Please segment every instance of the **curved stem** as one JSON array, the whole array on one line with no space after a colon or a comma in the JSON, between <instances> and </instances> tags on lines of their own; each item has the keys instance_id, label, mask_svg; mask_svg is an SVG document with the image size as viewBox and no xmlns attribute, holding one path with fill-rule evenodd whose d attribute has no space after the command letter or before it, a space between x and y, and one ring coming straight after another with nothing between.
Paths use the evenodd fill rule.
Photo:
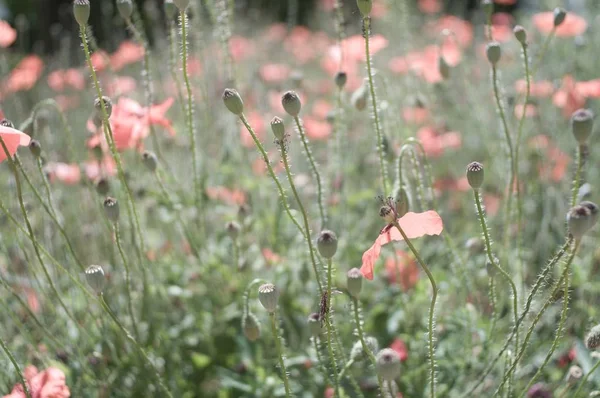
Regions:
<instances>
[{"instance_id":1,"label":"curved stem","mask_svg":"<svg viewBox=\"0 0 600 398\"><path fill-rule=\"evenodd\" d=\"M365 341L359 309L359 303L357 299L353 297L352 299L354 312L354 318L359 338L363 351L367 356L373 367L375 370L376 364L376 359L374 353L370 350ZM383 380L381 376L376 372L377 377L380 391L380 394L383 394L384 389Z\"/></svg>"},{"instance_id":2,"label":"curved stem","mask_svg":"<svg viewBox=\"0 0 600 398\"><path fill-rule=\"evenodd\" d=\"M40 174L40 176L44 185L47 200L49 208L53 215L55 217L58 219L57 213L54 207L51 189L47 178L44 172L42 163L41 158L37 157L36 162L37 168Z\"/></svg>"},{"instance_id":3,"label":"curved stem","mask_svg":"<svg viewBox=\"0 0 600 398\"><path fill-rule=\"evenodd\" d=\"M406 234L401 227L397 220L393 224L398 229L409 248L419 264L428 276L432 289L432 297L429 310L428 331L428 346L429 356L430 378L431 386L430 393L430 397L434 398L436 394L435 390L436 384L435 367L436 369L435 356L434 337L435 327L434 318L436 301L438 293L438 288L432 273L420 256L420 255Z\"/></svg>"},{"instance_id":4,"label":"curved stem","mask_svg":"<svg viewBox=\"0 0 600 398\"><path fill-rule=\"evenodd\" d=\"M8 356L18 375L24 390L27 398L32 398L29 389L29 387L21 370L21 369L13 355L2 338L0 336L0 345L7 356Z\"/></svg>"},{"instance_id":5,"label":"curved stem","mask_svg":"<svg viewBox=\"0 0 600 398\"><path fill-rule=\"evenodd\" d=\"M535 63L534 64L532 70L532 76L535 76L537 74L538 70L542 63L542 60L552 39L555 35L556 31L556 27L553 27L553 28L550 33L546 38L541 48Z\"/></svg>"},{"instance_id":6,"label":"curved stem","mask_svg":"<svg viewBox=\"0 0 600 398\"><path fill-rule=\"evenodd\" d=\"M291 397L291 391L289 386L289 382L286 367L284 361L283 353L280 339L278 331L278 327L276 321L275 313L269 313L271 325L272 332L275 340L277 354L278 354L279 363L281 371L285 389L286 397Z\"/></svg>"},{"instance_id":7,"label":"curved stem","mask_svg":"<svg viewBox=\"0 0 600 398\"><path fill-rule=\"evenodd\" d=\"M131 294L131 283L130 270L129 263L122 247L122 240L121 240L119 224L115 222L113 227L115 235L115 238L118 248L125 270L126 292L128 304L128 307L135 335L139 338L139 333L135 317L135 313L133 308Z\"/></svg>"},{"instance_id":8,"label":"curved stem","mask_svg":"<svg viewBox=\"0 0 600 398\"><path fill-rule=\"evenodd\" d=\"M335 391L335 396L340 397L340 388L338 376L337 363L333 346L332 336L333 332L333 328L331 320L331 307L332 300L331 296L332 286L332 270L333 266L332 261L329 257L327 260L327 289L325 294L327 295L326 301L325 318L324 320L327 328L327 346L333 373L333 379Z\"/></svg>"}]
</instances>

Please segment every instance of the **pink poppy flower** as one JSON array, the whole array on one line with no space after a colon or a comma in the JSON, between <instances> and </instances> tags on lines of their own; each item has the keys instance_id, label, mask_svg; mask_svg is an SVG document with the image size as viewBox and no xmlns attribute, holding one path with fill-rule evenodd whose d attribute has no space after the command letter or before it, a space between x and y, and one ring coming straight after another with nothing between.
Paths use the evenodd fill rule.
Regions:
<instances>
[{"instance_id":1,"label":"pink poppy flower","mask_svg":"<svg viewBox=\"0 0 600 398\"><path fill-rule=\"evenodd\" d=\"M308 117L304 117L303 122L304 127L307 137L313 140L326 140L330 135L332 131L332 127L330 123L318 119L310 116L306 116Z\"/></svg>"},{"instance_id":2,"label":"pink poppy flower","mask_svg":"<svg viewBox=\"0 0 600 398\"><path fill-rule=\"evenodd\" d=\"M110 60L109 56L106 52L102 50L98 50L91 55L91 61L92 65L97 72L101 72L105 70L109 65Z\"/></svg>"},{"instance_id":3,"label":"pink poppy flower","mask_svg":"<svg viewBox=\"0 0 600 398\"><path fill-rule=\"evenodd\" d=\"M426 31L435 33L437 35L441 34L446 29L452 32L458 41L459 44L464 48L468 47L473 42L473 27L471 23L454 16L447 15L442 17L435 21L428 23L425 27Z\"/></svg>"},{"instance_id":4,"label":"pink poppy flower","mask_svg":"<svg viewBox=\"0 0 600 398\"><path fill-rule=\"evenodd\" d=\"M85 78L83 74L79 70L71 68L72 69L60 70L55 70L49 74L47 79L49 87L53 90L58 92L63 91L67 88L70 87L75 90L82 91L85 87Z\"/></svg>"},{"instance_id":5,"label":"pink poppy flower","mask_svg":"<svg viewBox=\"0 0 600 398\"><path fill-rule=\"evenodd\" d=\"M556 28L555 35L559 37L572 37L581 35L587 30L587 23L584 18L571 12L568 12L563 22ZM552 11L544 12L533 15L532 20L535 27L543 34L549 34L554 28L554 15Z\"/></svg>"},{"instance_id":6,"label":"pink poppy flower","mask_svg":"<svg viewBox=\"0 0 600 398\"><path fill-rule=\"evenodd\" d=\"M393 349L395 351L399 354L400 360L401 362L405 362L408 358L408 349L405 343L402 339L398 338L396 338L392 343L389 348Z\"/></svg>"},{"instance_id":7,"label":"pink poppy flower","mask_svg":"<svg viewBox=\"0 0 600 398\"><path fill-rule=\"evenodd\" d=\"M417 5L419 10L423 13L428 14L434 14L440 12L442 9L442 4L440 0L419 0Z\"/></svg>"},{"instance_id":8,"label":"pink poppy flower","mask_svg":"<svg viewBox=\"0 0 600 398\"><path fill-rule=\"evenodd\" d=\"M524 117L534 117L538 115L538 111L536 106L533 104L516 104L514 110L515 118L520 119Z\"/></svg>"},{"instance_id":9,"label":"pink poppy flower","mask_svg":"<svg viewBox=\"0 0 600 398\"><path fill-rule=\"evenodd\" d=\"M549 81L539 81L535 82L531 82L530 91L530 96L535 97L543 98L551 96L554 91L554 84ZM524 79L516 80L515 86L516 92L525 96L527 88L527 84Z\"/></svg>"},{"instance_id":10,"label":"pink poppy flower","mask_svg":"<svg viewBox=\"0 0 600 398\"><path fill-rule=\"evenodd\" d=\"M66 383L66 377L63 371L57 368L53 367L48 368L40 373L34 366L27 366L23 372L31 394L32 398L70 398L70 391ZM26 398L22 384L17 384L9 395L6 395L2 398Z\"/></svg>"},{"instance_id":11,"label":"pink poppy flower","mask_svg":"<svg viewBox=\"0 0 600 398\"><path fill-rule=\"evenodd\" d=\"M280 83L286 80L290 76L291 71L290 67L284 64L270 63L264 65L260 67L259 73L263 81L267 83Z\"/></svg>"},{"instance_id":12,"label":"pink poppy flower","mask_svg":"<svg viewBox=\"0 0 600 398\"><path fill-rule=\"evenodd\" d=\"M4 90L8 93L12 93L30 90L34 86L41 76L44 66L42 59L36 55L28 55L12 70L7 79L3 82Z\"/></svg>"},{"instance_id":13,"label":"pink poppy flower","mask_svg":"<svg viewBox=\"0 0 600 398\"><path fill-rule=\"evenodd\" d=\"M424 147L427 156L432 157L439 157L444 153L446 149L456 149L462 147L462 139L460 133L456 132L439 132L434 127L428 126L424 126L416 133L417 137Z\"/></svg>"},{"instance_id":14,"label":"pink poppy flower","mask_svg":"<svg viewBox=\"0 0 600 398\"><path fill-rule=\"evenodd\" d=\"M592 79L594 80L577 82L575 85L577 91L581 93L584 97L589 98L600 98L600 79Z\"/></svg>"},{"instance_id":15,"label":"pink poppy flower","mask_svg":"<svg viewBox=\"0 0 600 398\"><path fill-rule=\"evenodd\" d=\"M74 185L79 183L81 179L81 171L79 165L75 164L69 164L58 162L50 162L43 168L47 176L48 180L52 183L57 181L67 185Z\"/></svg>"},{"instance_id":16,"label":"pink poppy flower","mask_svg":"<svg viewBox=\"0 0 600 398\"><path fill-rule=\"evenodd\" d=\"M409 212L397 220L407 237L411 239L421 237L425 235L439 235L443 229L443 223L441 218L437 212L431 210L423 213L417 213ZM368 250L363 253L362 260L361 272L366 279L373 280L374 265L380 254L382 246L393 241L402 241L403 238L398 229L392 227L378 236L374 243Z\"/></svg>"},{"instance_id":17,"label":"pink poppy flower","mask_svg":"<svg viewBox=\"0 0 600 398\"><path fill-rule=\"evenodd\" d=\"M29 145L31 138L26 134L16 129L0 125L0 136L4 142L10 155L14 156L19 146L25 146ZM0 163L7 159L7 155L2 146L0 146Z\"/></svg>"},{"instance_id":18,"label":"pink poppy flower","mask_svg":"<svg viewBox=\"0 0 600 398\"><path fill-rule=\"evenodd\" d=\"M256 52L254 42L242 36L235 35L231 37L229 43L230 53L234 62L239 62L245 60L251 56Z\"/></svg>"},{"instance_id":19,"label":"pink poppy flower","mask_svg":"<svg viewBox=\"0 0 600 398\"><path fill-rule=\"evenodd\" d=\"M362 35L354 35L342 40L343 53L352 60L361 61L366 61L365 50L365 42ZM370 37L369 42L369 47L370 55L373 56L383 49L387 47L389 42L382 34L377 34Z\"/></svg>"},{"instance_id":20,"label":"pink poppy flower","mask_svg":"<svg viewBox=\"0 0 600 398\"><path fill-rule=\"evenodd\" d=\"M262 115L255 111L247 111L245 115L249 123L252 127L257 137L260 141L264 141L266 137L266 123ZM251 135L243 124L240 127L240 135L241 141L243 146L247 148L252 148L255 144L253 139Z\"/></svg>"},{"instance_id":21,"label":"pink poppy flower","mask_svg":"<svg viewBox=\"0 0 600 398\"><path fill-rule=\"evenodd\" d=\"M327 116L329 113L333 108L331 104L327 101L322 99L317 99L314 103L312 107L312 114L316 117L323 120L327 118Z\"/></svg>"},{"instance_id":22,"label":"pink poppy flower","mask_svg":"<svg viewBox=\"0 0 600 398\"><path fill-rule=\"evenodd\" d=\"M586 99L578 89L575 79L570 75L565 75L563 79L561 88L557 91L555 93L552 99L555 106L562 109L563 116L569 119L574 111L585 107Z\"/></svg>"},{"instance_id":23,"label":"pink poppy flower","mask_svg":"<svg viewBox=\"0 0 600 398\"><path fill-rule=\"evenodd\" d=\"M16 40L17 36L17 31L13 28L4 20L0 20L0 48L7 48L13 44Z\"/></svg>"},{"instance_id":24,"label":"pink poppy flower","mask_svg":"<svg viewBox=\"0 0 600 398\"><path fill-rule=\"evenodd\" d=\"M276 264L281 262L281 256L271 250L272 249L266 248L262 248L261 252L264 258L268 265L276 265Z\"/></svg>"},{"instance_id":25,"label":"pink poppy flower","mask_svg":"<svg viewBox=\"0 0 600 398\"><path fill-rule=\"evenodd\" d=\"M112 66L115 71L118 71L128 65L136 63L142 60L144 56L144 48L140 45L131 41L123 41L118 48L116 52L111 55L110 60Z\"/></svg>"},{"instance_id":26,"label":"pink poppy flower","mask_svg":"<svg viewBox=\"0 0 600 398\"><path fill-rule=\"evenodd\" d=\"M420 277L419 267L414 258L403 250L396 250L396 254L387 258L385 262L386 275L390 284L398 284L402 287L403 291L407 291L416 285Z\"/></svg>"},{"instance_id":27,"label":"pink poppy flower","mask_svg":"<svg viewBox=\"0 0 600 398\"><path fill-rule=\"evenodd\" d=\"M239 206L243 204L247 201L246 195L244 191L237 189L230 189L223 186L217 186L215 187L207 187L206 192L207 196L211 199L221 201L230 204Z\"/></svg>"},{"instance_id":28,"label":"pink poppy flower","mask_svg":"<svg viewBox=\"0 0 600 398\"><path fill-rule=\"evenodd\" d=\"M428 120L430 114L427 108L418 105L411 107L406 107L402 109L402 116L404 121L408 123L418 124L422 124Z\"/></svg>"},{"instance_id":29,"label":"pink poppy flower","mask_svg":"<svg viewBox=\"0 0 600 398\"><path fill-rule=\"evenodd\" d=\"M137 86L137 82L135 78L128 76L116 76L107 83L106 88L107 94L112 97L117 97L135 92Z\"/></svg>"}]
</instances>

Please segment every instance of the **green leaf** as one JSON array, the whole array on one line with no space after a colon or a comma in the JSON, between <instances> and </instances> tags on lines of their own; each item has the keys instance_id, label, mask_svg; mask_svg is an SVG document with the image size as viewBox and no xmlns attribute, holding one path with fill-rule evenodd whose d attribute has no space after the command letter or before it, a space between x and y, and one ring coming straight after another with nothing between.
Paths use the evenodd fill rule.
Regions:
<instances>
[{"instance_id":1,"label":"green leaf","mask_svg":"<svg viewBox=\"0 0 600 398\"><path fill-rule=\"evenodd\" d=\"M203 369L207 367L210 363L212 359L208 356L200 353L195 352L193 353L192 354L192 361L195 367L199 369Z\"/></svg>"}]
</instances>

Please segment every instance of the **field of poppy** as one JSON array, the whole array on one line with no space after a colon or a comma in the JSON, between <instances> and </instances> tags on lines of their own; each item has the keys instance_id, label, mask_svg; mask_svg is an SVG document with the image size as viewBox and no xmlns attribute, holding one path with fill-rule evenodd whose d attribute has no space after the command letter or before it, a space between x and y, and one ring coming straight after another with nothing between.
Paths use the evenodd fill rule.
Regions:
<instances>
[{"instance_id":1,"label":"field of poppy","mask_svg":"<svg viewBox=\"0 0 600 398\"><path fill-rule=\"evenodd\" d=\"M595 306L599 299L600 248L595 248L600 157L592 151L600 83L596 60L600 37L594 28L600 6L594 1L538 1L509 14L499 11L516 0L482 0L469 21L451 13L440 0L320 0L310 27L261 20L258 14L234 12L235 0L166 0L140 9L130 0L118 0L104 11L116 35L113 49L100 49L88 21L96 0L74 0L68 14L75 28L55 35L61 50L46 57L19 51L20 30L0 19L0 284L0 396L7 398L129 397L577 397L600 396L600 311Z\"/></svg>"}]
</instances>

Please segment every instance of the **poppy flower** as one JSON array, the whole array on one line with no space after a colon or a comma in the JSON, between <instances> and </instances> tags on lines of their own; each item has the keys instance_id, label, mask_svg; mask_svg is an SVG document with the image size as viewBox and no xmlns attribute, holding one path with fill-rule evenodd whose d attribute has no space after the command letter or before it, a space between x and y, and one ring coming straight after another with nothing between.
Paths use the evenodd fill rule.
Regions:
<instances>
[{"instance_id":1,"label":"poppy flower","mask_svg":"<svg viewBox=\"0 0 600 398\"><path fill-rule=\"evenodd\" d=\"M551 96L554 91L554 84L549 81L539 81L535 82L531 82L530 87L530 96L534 97L543 98ZM525 95L527 90L527 84L524 79L520 79L516 81L515 86L516 91L520 94Z\"/></svg>"},{"instance_id":2,"label":"poppy flower","mask_svg":"<svg viewBox=\"0 0 600 398\"><path fill-rule=\"evenodd\" d=\"M63 371L54 367L50 367L40 373L35 366L27 366L23 372L32 398L70 398L70 391L66 383L66 377ZM22 384L16 384L10 394L4 396L3 398L26 398Z\"/></svg>"},{"instance_id":3,"label":"poppy flower","mask_svg":"<svg viewBox=\"0 0 600 398\"><path fill-rule=\"evenodd\" d=\"M17 36L17 31L13 28L4 20L0 20L0 48L7 48L13 44L16 40Z\"/></svg>"},{"instance_id":4,"label":"poppy flower","mask_svg":"<svg viewBox=\"0 0 600 398\"><path fill-rule=\"evenodd\" d=\"M343 53L352 60L361 61L366 61L365 50L365 38L361 35L353 35L343 40L341 44L343 49ZM388 46L389 41L381 34L377 34L369 37L369 50L371 57L380 51Z\"/></svg>"},{"instance_id":5,"label":"poppy flower","mask_svg":"<svg viewBox=\"0 0 600 398\"><path fill-rule=\"evenodd\" d=\"M79 70L72 68L64 70L56 70L52 72L48 75L47 81L50 88L55 91L59 92L63 91L67 88L70 87L75 90L82 91L85 87L85 76Z\"/></svg>"},{"instance_id":6,"label":"poppy flower","mask_svg":"<svg viewBox=\"0 0 600 398\"><path fill-rule=\"evenodd\" d=\"M423 146L426 154L430 157L439 157L444 153L446 149L456 149L461 147L462 143L462 139L460 133L456 132L440 132L436 129L430 126L424 126L416 133L417 137Z\"/></svg>"},{"instance_id":7,"label":"poppy flower","mask_svg":"<svg viewBox=\"0 0 600 398\"><path fill-rule=\"evenodd\" d=\"M402 339L398 338L396 338L392 343L389 348L393 349L395 351L399 354L400 360L401 362L405 362L408 358L408 349L405 343Z\"/></svg>"},{"instance_id":8,"label":"poppy flower","mask_svg":"<svg viewBox=\"0 0 600 398\"><path fill-rule=\"evenodd\" d=\"M44 66L42 59L36 55L28 55L12 70L8 77L3 83L4 89L6 93L13 93L21 91L26 91L31 89L39 79L42 73Z\"/></svg>"},{"instance_id":9,"label":"poppy flower","mask_svg":"<svg viewBox=\"0 0 600 398\"><path fill-rule=\"evenodd\" d=\"M107 83L106 88L107 94L111 97L117 97L135 92L137 86L137 82L135 78L128 76L115 76Z\"/></svg>"},{"instance_id":10,"label":"poppy flower","mask_svg":"<svg viewBox=\"0 0 600 398\"><path fill-rule=\"evenodd\" d=\"M594 80L577 82L575 86L578 92L582 95L587 98L600 98L600 79L592 79Z\"/></svg>"},{"instance_id":11,"label":"poppy flower","mask_svg":"<svg viewBox=\"0 0 600 398\"><path fill-rule=\"evenodd\" d=\"M234 62L239 62L244 60L252 56L255 52L255 47L254 43L250 40L241 36L235 35L230 38L229 43L230 54Z\"/></svg>"},{"instance_id":12,"label":"poppy flower","mask_svg":"<svg viewBox=\"0 0 600 398\"><path fill-rule=\"evenodd\" d=\"M103 50L99 50L94 52L91 56L91 61L92 65L97 72L101 72L105 70L109 65L110 61L109 55L104 51Z\"/></svg>"},{"instance_id":13,"label":"poppy flower","mask_svg":"<svg viewBox=\"0 0 600 398\"><path fill-rule=\"evenodd\" d=\"M268 248L262 248L261 252L264 258L268 265L274 265L281 262L281 257L270 249Z\"/></svg>"},{"instance_id":14,"label":"poppy flower","mask_svg":"<svg viewBox=\"0 0 600 398\"><path fill-rule=\"evenodd\" d=\"M514 22L513 18L510 14L506 13L499 12L492 15L492 23L491 28L492 38L487 37L487 27L484 28L484 32L488 40L492 39L499 42L507 42L513 39L514 35L512 26Z\"/></svg>"},{"instance_id":15,"label":"poppy flower","mask_svg":"<svg viewBox=\"0 0 600 398\"><path fill-rule=\"evenodd\" d=\"M385 267L388 281L393 284L398 284L402 287L403 291L407 291L414 287L418 281L420 275L419 268L414 259L414 258L404 251L398 249L394 255L388 257L385 262Z\"/></svg>"},{"instance_id":16,"label":"poppy flower","mask_svg":"<svg viewBox=\"0 0 600 398\"><path fill-rule=\"evenodd\" d=\"M421 213L417 213L409 212L397 220L407 237L411 239L421 237L425 235L439 235L443 229L443 223L441 218L437 212L431 210ZM373 280L374 265L380 254L382 246L393 241L401 241L404 239L397 228L392 227L386 231L383 231L377 238L372 246L363 253L362 260L361 272L366 279Z\"/></svg>"},{"instance_id":17,"label":"poppy flower","mask_svg":"<svg viewBox=\"0 0 600 398\"><path fill-rule=\"evenodd\" d=\"M58 162L50 162L43 168L46 174L48 179L51 183L57 181L67 185L74 185L79 183L81 179L81 171L79 165L75 164L70 164Z\"/></svg>"},{"instance_id":18,"label":"poppy flower","mask_svg":"<svg viewBox=\"0 0 600 398\"><path fill-rule=\"evenodd\" d=\"M421 124L428 120L430 114L428 109L423 106L417 105L412 107L406 107L402 109L402 116L404 121L408 123Z\"/></svg>"},{"instance_id":19,"label":"poppy flower","mask_svg":"<svg viewBox=\"0 0 600 398\"><path fill-rule=\"evenodd\" d=\"M316 117L324 120L333 108L331 104L327 101L322 99L317 99L314 103L312 107L312 114Z\"/></svg>"},{"instance_id":20,"label":"poppy flower","mask_svg":"<svg viewBox=\"0 0 600 398\"><path fill-rule=\"evenodd\" d=\"M211 199L221 201L230 204L239 206L245 203L247 199L244 191L237 189L231 189L221 186L214 187L207 187L206 192L207 196Z\"/></svg>"},{"instance_id":21,"label":"poppy flower","mask_svg":"<svg viewBox=\"0 0 600 398\"><path fill-rule=\"evenodd\" d=\"M474 34L473 31L473 27L471 23L454 16L448 15L440 18L436 21L432 21L425 26L425 31L434 33L436 35L441 34L444 30L448 30L453 33L461 47L466 48L472 43Z\"/></svg>"},{"instance_id":22,"label":"poppy flower","mask_svg":"<svg viewBox=\"0 0 600 398\"><path fill-rule=\"evenodd\" d=\"M440 12L442 9L442 4L440 0L419 0L417 6L419 10L423 13L428 14L434 14Z\"/></svg>"},{"instance_id":23,"label":"poppy flower","mask_svg":"<svg viewBox=\"0 0 600 398\"><path fill-rule=\"evenodd\" d=\"M587 23L584 18L571 12L568 12L563 22L555 29L555 35L559 37L572 37L581 35L587 30ZM543 34L550 34L554 28L554 13L550 11L544 12L533 15L532 20L534 26Z\"/></svg>"},{"instance_id":24,"label":"poppy flower","mask_svg":"<svg viewBox=\"0 0 600 398\"><path fill-rule=\"evenodd\" d=\"M259 72L261 78L264 82L269 83L280 83L286 80L289 76L291 72L290 67L284 64L274 63L270 63L261 66Z\"/></svg>"},{"instance_id":25,"label":"poppy flower","mask_svg":"<svg viewBox=\"0 0 600 398\"><path fill-rule=\"evenodd\" d=\"M257 137L260 141L264 140L266 137L266 123L262 115L255 111L246 111L246 117L254 132ZM244 125L240 125L240 135L241 141L243 146L247 148L252 148L255 144L251 134L248 131Z\"/></svg>"},{"instance_id":26,"label":"poppy flower","mask_svg":"<svg viewBox=\"0 0 600 398\"><path fill-rule=\"evenodd\" d=\"M306 116L308 117L304 117L303 122L304 127L307 137L313 140L324 140L328 138L332 132L332 128L331 124L325 121L315 118L311 116Z\"/></svg>"},{"instance_id":27,"label":"poppy flower","mask_svg":"<svg viewBox=\"0 0 600 398\"><path fill-rule=\"evenodd\" d=\"M25 146L29 145L31 139L28 135L18 130L0 124L0 136L4 142L10 155L14 156L19 146ZM2 146L0 146L0 163L7 159L7 155Z\"/></svg>"},{"instance_id":28,"label":"poppy flower","mask_svg":"<svg viewBox=\"0 0 600 398\"><path fill-rule=\"evenodd\" d=\"M105 154L101 162L94 160L89 160L84 164L84 168L85 174L88 179L92 181L96 181L100 178L110 176L115 176L117 173L117 169L116 164L113 158L109 154Z\"/></svg>"},{"instance_id":29,"label":"poppy flower","mask_svg":"<svg viewBox=\"0 0 600 398\"><path fill-rule=\"evenodd\" d=\"M556 182L562 181L568 170L570 161L570 157L561 150L558 146L553 143L547 135L541 134L531 138L528 143L529 148L540 151L544 160L538 167L538 171L541 178L545 180L550 180Z\"/></svg>"},{"instance_id":30,"label":"poppy flower","mask_svg":"<svg viewBox=\"0 0 600 398\"><path fill-rule=\"evenodd\" d=\"M561 88L554 94L552 99L555 106L562 109L563 117L570 118L573 113L577 110L585 107L586 99L580 91L574 78L569 75L563 77Z\"/></svg>"},{"instance_id":31,"label":"poppy flower","mask_svg":"<svg viewBox=\"0 0 600 398\"><path fill-rule=\"evenodd\" d=\"M131 41L123 41L115 52L111 55L110 60L112 67L116 72L128 65L136 63L142 60L144 56L144 47L138 44Z\"/></svg>"}]
</instances>

